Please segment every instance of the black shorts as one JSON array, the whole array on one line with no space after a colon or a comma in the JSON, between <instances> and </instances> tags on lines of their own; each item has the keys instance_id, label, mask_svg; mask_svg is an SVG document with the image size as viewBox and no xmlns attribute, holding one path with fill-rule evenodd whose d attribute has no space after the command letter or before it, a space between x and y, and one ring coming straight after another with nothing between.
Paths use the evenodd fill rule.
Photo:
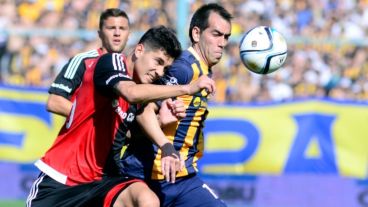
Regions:
<instances>
[{"instance_id":1,"label":"black shorts","mask_svg":"<svg viewBox=\"0 0 368 207\"><path fill-rule=\"evenodd\" d=\"M113 206L113 204L120 192L132 183L137 182L144 182L137 179L128 179L124 177L104 177L102 180L74 186L68 186L60 183L54 180L42 172L33 184L26 202L26 207L43 207L47 206L60 207L78 207L86 206L90 207L99 206Z\"/></svg>"}]
</instances>

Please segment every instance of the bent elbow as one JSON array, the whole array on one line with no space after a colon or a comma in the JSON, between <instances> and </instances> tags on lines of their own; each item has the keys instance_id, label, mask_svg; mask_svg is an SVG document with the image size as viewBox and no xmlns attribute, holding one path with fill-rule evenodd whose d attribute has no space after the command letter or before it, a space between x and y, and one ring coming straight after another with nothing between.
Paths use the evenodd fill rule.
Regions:
<instances>
[{"instance_id":1,"label":"bent elbow","mask_svg":"<svg viewBox=\"0 0 368 207\"><path fill-rule=\"evenodd\" d=\"M54 108L52 102L52 100L51 102L49 98L46 104L46 110L49 112L54 112Z\"/></svg>"}]
</instances>

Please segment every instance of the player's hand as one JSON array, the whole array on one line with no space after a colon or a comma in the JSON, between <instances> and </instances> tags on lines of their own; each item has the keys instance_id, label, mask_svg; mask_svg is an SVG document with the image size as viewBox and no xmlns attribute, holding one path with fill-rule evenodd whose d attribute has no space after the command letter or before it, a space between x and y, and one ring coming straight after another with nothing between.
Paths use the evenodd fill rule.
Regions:
<instances>
[{"instance_id":1,"label":"player's hand","mask_svg":"<svg viewBox=\"0 0 368 207\"><path fill-rule=\"evenodd\" d=\"M159 116L160 126L163 127L176 122L182 117L182 113L186 114L185 113L184 105L179 103L179 102L174 101L170 98L171 99L167 99L162 102L159 112Z\"/></svg>"},{"instance_id":2,"label":"player's hand","mask_svg":"<svg viewBox=\"0 0 368 207\"><path fill-rule=\"evenodd\" d=\"M175 149L171 143L165 143L161 148L162 153L161 156L161 169L166 181L168 182L175 183L176 175L176 173L182 169L183 168L183 164L181 158L180 160L180 155Z\"/></svg>"},{"instance_id":3,"label":"player's hand","mask_svg":"<svg viewBox=\"0 0 368 207\"><path fill-rule=\"evenodd\" d=\"M210 94L215 92L215 84L214 80L213 80L206 75L202 75L195 81L189 85L189 95L192 95L204 89Z\"/></svg>"},{"instance_id":4,"label":"player's hand","mask_svg":"<svg viewBox=\"0 0 368 207\"><path fill-rule=\"evenodd\" d=\"M186 109L183 101L182 101L179 97L174 100L170 99L169 99L167 103L170 106L172 114L179 120L185 117L186 115Z\"/></svg>"},{"instance_id":5,"label":"player's hand","mask_svg":"<svg viewBox=\"0 0 368 207\"><path fill-rule=\"evenodd\" d=\"M167 99L162 102L161 107L159 111L159 116L160 126L163 127L164 127L173 123L175 123L179 120L185 117L186 115L185 110L186 112L185 106L182 100L179 99L173 100L170 98L171 99Z\"/></svg>"}]
</instances>

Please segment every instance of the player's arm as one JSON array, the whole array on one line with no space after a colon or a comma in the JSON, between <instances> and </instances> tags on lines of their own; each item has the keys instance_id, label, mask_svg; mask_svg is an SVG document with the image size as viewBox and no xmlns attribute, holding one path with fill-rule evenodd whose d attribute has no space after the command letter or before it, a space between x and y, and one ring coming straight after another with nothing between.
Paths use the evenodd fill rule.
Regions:
<instances>
[{"instance_id":1,"label":"player's arm","mask_svg":"<svg viewBox=\"0 0 368 207\"><path fill-rule=\"evenodd\" d=\"M164 176L167 182L175 183L176 173L183 167L183 163L181 161L179 152L175 150L174 146L170 142L166 137L161 128L156 115L156 111L158 111L158 106L154 103L149 103L143 110L141 113L137 115L136 119L139 124L149 138L160 148L161 152L161 169Z\"/></svg>"},{"instance_id":2,"label":"player's arm","mask_svg":"<svg viewBox=\"0 0 368 207\"><path fill-rule=\"evenodd\" d=\"M72 103L70 100L71 96L73 95L75 91L80 85L85 71L85 67L83 59L77 55L69 60L69 61L62 69L49 89L49 94L46 106L47 111L66 117L69 115L72 107Z\"/></svg>"},{"instance_id":3,"label":"player's arm","mask_svg":"<svg viewBox=\"0 0 368 207\"><path fill-rule=\"evenodd\" d=\"M185 108L183 102L179 101L177 103L163 102L162 101L159 116L160 120L157 119L156 114L158 109L158 105L151 103L147 105L144 109L142 113L137 116L137 120L150 139L159 146L162 152L161 161L162 164L161 167L162 172L166 180L170 182L175 182L176 172L181 169L184 165L183 160L178 160L179 155L172 144L168 140L163 132L160 127L160 123L163 124L169 124L173 121L172 119L181 118L185 115ZM177 59L170 68L162 79L160 79L160 84L171 85L183 85L189 83L191 80L193 75L192 70L188 70L189 65Z\"/></svg>"},{"instance_id":4,"label":"player's arm","mask_svg":"<svg viewBox=\"0 0 368 207\"><path fill-rule=\"evenodd\" d=\"M131 82L121 81L117 82L114 86L116 92L126 100L131 103L141 103L174 97L184 95L191 95L196 93L204 89L208 90L211 94L215 88L213 80L206 76L201 76L198 80L189 85L179 85L167 86L148 84L137 84L131 80Z\"/></svg>"},{"instance_id":5,"label":"player's arm","mask_svg":"<svg viewBox=\"0 0 368 207\"><path fill-rule=\"evenodd\" d=\"M64 96L53 94L49 94L46 106L47 111L60 115L66 117L69 115L72 107L72 103L69 99L62 97Z\"/></svg>"},{"instance_id":6,"label":"player's arm","mask_svg":"<svg viewBox=\"0 0 368 207\"><path fill-rule=\"evenodd\" d=\"M202 76L196 81L188 85L183 85L167 86L148 84L137 84L130 79L125 68L120 54L115 53L111 54L106 54L101 57L97 63L94 78L95 85L97 89L104 93L109 94L113 91L130 103L141 103L163 99L182 95L195 94L203 89L207 90L212 93L215 89L214 81L206 76Z\"/></svg>"}]
</instances>

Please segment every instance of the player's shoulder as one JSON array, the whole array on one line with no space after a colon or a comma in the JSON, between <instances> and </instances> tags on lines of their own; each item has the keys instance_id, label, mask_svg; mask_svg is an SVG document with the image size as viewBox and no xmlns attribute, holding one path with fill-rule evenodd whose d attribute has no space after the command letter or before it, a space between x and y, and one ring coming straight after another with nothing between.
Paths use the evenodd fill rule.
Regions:
<instances>
[{"instance_id":1,"label":"player's shoulder","mask_svg":"<svg viewBox=\"0 0 368 207\"><path fill-rule=\"evenodd\" d=\"M72 59L77 60L85 59L87 58L91 58L98 57L100 55L97 49L92 49L94 50L91 50L84 52L79 53L75 55Z\"/></svg>"},{"instance_id":2,"label":"player's shoulder","mask_svg":"<svg viewBox=\"0 0 368 207\"><path fill-rule=\"evenodd\" d=\"M195 57L188 51L186 50L182 52L180 56L176 59L175 60L169 70L173 71L174 70L182 70L189 69L194 62L195 61Z\"/></svg>"},{"instance_id":3,"label":"player's shoulder","mask_svg":"<svg viewBox=\"0 0 368 207\"><path fill-rule=\"evenodd\" d=\"M126 64L125 66L126 57L121 53L105 53L107 54L103 54L99 59L96 67L113 68L114 70L125 71L126 71Z\"/></svg>"},{"instance_id":4,"label":"player's shoulder","mask_svg":"<svg viewBox=\"0 0 368 207\"><path fill-rule=\"evenodd\" d=\"M191 64L194 60L195 62L195 58L192 53L191 53L187 50L183 50L185 51L182 51L181 55L176 59L174 63L185 64Z\"/></svg>"},{"instance_id":5,"label":"player's shoulder","mask_svg":"<svg viewBox=\"0 0 368 207\"><path fill-rule=\"evenodd\" d=\"M99 59L99 62L104 61L113 63L122 62L126 60L126 57L121 53L107 53L103 54Z\"/></svg>"}]
</instances>

